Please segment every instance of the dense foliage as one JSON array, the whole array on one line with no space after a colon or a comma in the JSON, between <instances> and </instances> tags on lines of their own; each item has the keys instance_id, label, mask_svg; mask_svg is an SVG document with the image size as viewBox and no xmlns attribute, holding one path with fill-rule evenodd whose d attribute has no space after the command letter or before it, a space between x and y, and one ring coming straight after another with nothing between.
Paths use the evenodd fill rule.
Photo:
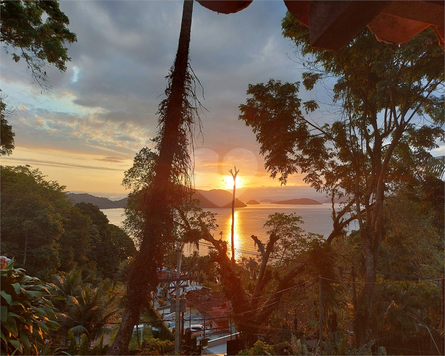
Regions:
<instances>
[{"instance_id":1,"label":"dense foliage","mask_svg":"<svg viewBox=\"0 0 445 356\"><path fill-rule=\"evenodd\" d=\"M266 248L275 238L271 229L269 241L259 248L262 258L258 261L244 259L235 265L230 260L225 249L215 240L208 238L215 246L219 254L211 253L217 262L222 286L233 307L231 316L242 333L242 339L248 348L242 354L265 354L278 353L311 355L378 354L428 355L441 353L439 348L443 341L443 316L441 312L441 279L444 268L443 227L437 214L444 211L444 183L439 180L427 180L409 188L402 186L392 192L387 201L386 239L382 242L370 320L372 331L370 343L355 347L353 323L358 294L366 284L359 272L363 267L364 259L361 253L360 231L354 231L328 243L316 239L311 243L311 239L292 223L293 216L272 215L266 225L270 227L277 221L281 231L292 232L274 250L274 258L265 263ZM321 327L323 342L318 342ZM264 342L254 343L258 338ZM262 265L266 267L262 276Z\"/></svg>"},{"instance_id":2,"label":"dense foliage","mask_svg":"<svg viewBox=\"0 0 445 356\"><path fill-rule=\"evenodd\" d=\"M15 147L14 138L15 134L12 130L12 126L8 124L8 122L5 117L6 109L6 105L3 101L3 99L0 95L0 135L1 133L0 142L0 155L10 155ZM1 94L1 89L0 92Z\"/></svg>"},{"instance_id":3,"label":"dense foliage","mask_svg":"<svg viewBox=\"0 0 445 356\"><path fill-rule=\"evenodd\" d=\"M62 71L66 71L66 62L70 60L67 53L68 49L65 47L67 43L72 43L76 41L76 35L67 28L69 21L68 17L60 10L59 3L53 0L35 0L31 1L4 1L0 2L1 22L0 42L4 45L4 50L12 55L12 59L16 62L24 60L34 80L41 85L45 85L46 81L46 77L45 64L53 65L58 69Z\"/></svg>"},{"instance_id":4,"label":"dense foliage","mask_svg":"<svg viewBox=\"0 0 445 356\"><path fill-rule=\"evenodd\" d=\"M51 344L51 332L58 330L60 326L57 321L61 314L53 306L53 298L55 294L55 289L52 285L45 283L34 277L27 275L23 269L18 268L14 268L14 261L10 261L1 271L1 353L4 355L39 355L50 350Z\"/></svg>"},{"instance_id":5,"label":"dense foliage","mask_svg":"<svg viewBox=\"0 0 445 356\"><path fill-rule=\"evenodd\" d=\"M344 236L346 228L353 219L358 222L363 263L359 268L366 284L359 291L355 309L354 331L357 347L371 341L370 325L371 305L377 279L377 270L381 246L386 236L387 211L385 207L387 199L401 183L437 176L442 170L437 168L438 164L444 166L444 160L432 157L431 152L445 138L443 51L432 38L435 34L425 31L404 45L391 46L378 42L370 32L365 30L346 46L335 52L314 49L310 45L308 29L289 15L283 21L283 34L293 40L304 57L303 84L307 90L313 90L323 79L325 85L331 84L332 107L337 109L320 123L311 119L311 113L318 109L319 104L312 100L304 103L298 97L299 83L283 83L272 80L265 84L249 85L247 103L240 106L240 119L252 128L266 158L266 167L273 177L280 175L280 180L285 183L289 174L300 172L304 174L304 180L318 191L326 193L334 200L340 198L346 203L333 208L333 230L327 242Z\"/></svg>"},{"instance_id":6,"label":"dense foliage","mask_svg":"<svg viewBox=\"0 0 445 356\"><path fill-rule=\"evenodd\" d=\"M121 283L116 283L108 279L101 280L82 277L81 271L78 269L70 272L64 275L56 275L53 280L56 290L57 299L54 304L63 314L59 321L62 327L58 335L61 343L65 344L69 342L70 332L79 340L83 334L88 338L89 342L96 340L103 336L111 333L111 327L110 322L115 322L120 314L120 302L124 295L124 289Z\"/></svg>"},{"instance_id":7,"label":"dense foliage","mask_svg":"<svg viewBox=\"0 0 445 356\"><path fill-rule=\"evenodd\" d=\"M47 181L39 170L34 170L27 166L8 167L4 165L1 170L1 217L2 253L11 258L15 258L19 266L23 267L31 274L48 281L59 271L67 272L79 268L85 275L95 273L99 276L114 278L121 262L134 255L135 249L132 239L116 226L109 224L108 219L96 206L89 204L78 204L74 206L64 192L64 187L53 181Z\"/></svg>"}]
</instances>

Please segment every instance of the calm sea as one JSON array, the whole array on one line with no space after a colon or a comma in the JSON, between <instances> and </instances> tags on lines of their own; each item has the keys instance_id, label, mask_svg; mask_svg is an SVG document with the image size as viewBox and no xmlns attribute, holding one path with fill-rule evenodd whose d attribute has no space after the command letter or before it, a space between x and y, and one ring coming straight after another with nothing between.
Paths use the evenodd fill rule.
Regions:
<instances>
[{"instance_id":1,"label":"calm sea","mask_svg":"<svg viewBox=\"0 0 445 356\"><path fill-rule=\"evenodd\" d=\"M303 218L304 224L300 227L307 232L311 232L323 235L326 237L330 234L332 228L331 213L331 204L313 205L292 205L270 204L263 203L258 205L252 205L242 208L235 208L235 218L234 239L237 258L241 256L248 257L253 257L258 254L250 235L256 235L263 241L267 241L268 237L266 231L263 227L268 218L268 216L276 212L288 214L295 213ZM213 232L215 238L222 237L223 240L231 241L231 208L211 208L206 210L216 214L218 229ZM124 209L103 209L102 212L106 214L111 223L120 226L124 218ZM206 253L207 249L207 245L203 243L200 248L200 254Z\"/></svg>"}]
</instances>

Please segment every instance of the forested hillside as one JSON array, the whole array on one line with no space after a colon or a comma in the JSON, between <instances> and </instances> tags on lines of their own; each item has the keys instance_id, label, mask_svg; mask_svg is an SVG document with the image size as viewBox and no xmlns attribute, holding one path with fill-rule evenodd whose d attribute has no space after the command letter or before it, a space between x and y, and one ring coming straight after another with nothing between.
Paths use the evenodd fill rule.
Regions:
<instances>
[{"instance_id":1,"label":"forested hillside","mask_svg":"<svg viewBox=\"0 0 445 356\"><path fill-rule=\"evenodd\" d=\"M26 269L30 274L46 280L51 280L52 276L59 272L67 272L78 268L85 274L96 274L103 277L114 277L121 262L134 255L135 249L133 241L123 230L111 224L97 206L86 203L75 204L69 199L64 191L64 187L53 181L47 181L39 170L34 170L27 166L10 167L2 166L1 173L1 246L2 254L14 259L17 265Z\"/></svg>"},{"instance_id":2,"label":"forested hillside","mask_svg":"<svg viewBox=\"0 0 445 356\"><path fill-rule=\"evenodd\" d=\"M80 194L72 193L67 193L67 197L75 203L90 203L95 205L101 209L124 208L127 203L127 198L121 199L114 201L107 198L101 197L97 197L90 194L84 193Z\"/></svg>"}]
</instances>

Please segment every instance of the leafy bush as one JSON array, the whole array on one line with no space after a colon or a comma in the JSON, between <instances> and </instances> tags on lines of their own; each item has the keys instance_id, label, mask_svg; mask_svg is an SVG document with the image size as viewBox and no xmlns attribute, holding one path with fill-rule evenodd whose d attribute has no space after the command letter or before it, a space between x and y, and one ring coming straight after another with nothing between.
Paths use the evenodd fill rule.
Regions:
<instances>
[{"instance_id":1,"label":"leafy bush","mask_svg":"<svg viewBox=\"0 0 445 356\"><path fill-rule=\"evenodd\" d=\"M13 267L14 261L10 261L1 271L1 353L5 355L36 355L48 352L51 346L51 338L50 333L59 329L60 325L55 321L58 317L58 313L51 301L54 291L52 285L44 283L37 278L26 275L25 270L20 268L16 269Z\"/></svg>"},{"instance_id":2,"label":"leafy bush","mask_svg":"<svg viewBox=\"0 0 445 356\"><path fill-rule=\"evenodd\" d=\"M276 355L273 345L269 345L261 340L257 340L251 349L247 349L242 351L237 354L239 355Z\"/></svg>"},{"instance_id":3,"label":"leafy bush","mask_svg":"<svg viewBox=\"0 0 445 356\"><path fill-rule=\"evenodd\" d=\"M162 340L155 338L149 338L149 339L143 341L143 350L137 354L140 355L161 355L172 354L174 351L174 344L172 341L168 340Z\"/></svg>"},{"instance_id":4,"label":"leafy bush","mask_svg":"<svg viewBox=\"0 0 445 356\"><path fill-rule=\"evenodd\" d=\"M115 283L108 279L93 283L87 282L87 279L83 279L81 272L78 268L62 276L55 276L53 280L56 288L56 292L60 299L56 305L64 314L60 321L62 328L65 332L71 331L75 337L80 338L85 333L91 343L105 334L111 333L111 328L107 324L117 318L119 310L119 304L124 292L123 286L119 283Z\"/></svg>"}]
</instances>

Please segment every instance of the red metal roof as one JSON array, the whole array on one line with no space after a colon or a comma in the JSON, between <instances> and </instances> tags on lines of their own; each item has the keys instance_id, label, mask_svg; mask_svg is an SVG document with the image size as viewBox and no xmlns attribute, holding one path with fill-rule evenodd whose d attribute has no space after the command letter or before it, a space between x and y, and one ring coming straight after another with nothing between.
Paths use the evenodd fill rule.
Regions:
<instances>
[{"instance_id":1,"label":"red metal roof","mask_svg":"<svg viewBox=\"0 0 445 356\"><path fill-rule=\"evenodd\" d=\"M224 297L223 293L219 292L212 292L207 289L203 289L199 290L194 290L187 293L186 298L188 307L195 307L200 313L205 315L211 319L220 326L228 326L228 319L231 313L231 309L229 301Z\"/></svg>"},{"instance_id":2,"label":"red metal roof","mask_svg":"<svg viewBox=\"0 0 445 356\"><path fill-rule=\"evenodd\" d=\"M426 0L412 1L318 1L284 0L289 12L299 21L310 29L311 43L314 47L332 50L336 50L347 44L361 31L366 27L370 29L379 41L395 44L401 44L409 40L421 31L431 27L437 35L440 45L444 48L444 1L430 1ZM227 14L240 11L250 5L251 1L221 0L196 0L202 5L211 10Z\"/></svg>"}]
</instances>

